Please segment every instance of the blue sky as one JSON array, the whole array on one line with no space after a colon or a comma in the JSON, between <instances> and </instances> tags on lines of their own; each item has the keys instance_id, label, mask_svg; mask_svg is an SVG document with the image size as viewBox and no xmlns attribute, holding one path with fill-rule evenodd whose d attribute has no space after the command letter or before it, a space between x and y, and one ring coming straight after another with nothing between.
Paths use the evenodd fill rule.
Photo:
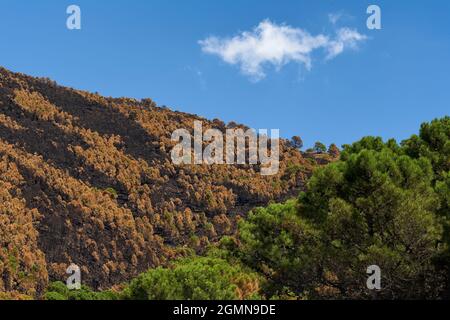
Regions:
<instances>
[{"instance_id":1,"label":"blue sky","mask_svg":"<svg viewBox=\"0 0 450 320\"><path fill-rule=\"evenodd\" d=\"M32 75L49 77L64 85L112 96L150 97L161 105L207 117L239 122L258 129L279 128L282 136L301 135L308 147L318 140L327 143L348 144L366 135L377 135L387 138L403 139L416 132L422 122L450 114L450 1L406 1L256 0L235 1L225 0L113 0L109 1L69 0L0 0L0 66ZM263 76L247 74L241 62L231 63L218 53L207 52L199 41L214 37L224 47L231 36L242 40L242 31L255 35L253 29L267 20L274 26L304 31L313 37L324 35L334 42L338 30L346 27L367 38L327 60L327 49L323 47L315 50L307 57L311 59L310 69L298 59L287 59L285 65L260 64ZM80 5L82 13L82 30L66 29L66 7L71 4ZM382 30L368 30L366 9L371 4L378 4L382 11ZM329 18L329 14L338 14L340 18L334 25Z\"/></svg>"}]
</instances>

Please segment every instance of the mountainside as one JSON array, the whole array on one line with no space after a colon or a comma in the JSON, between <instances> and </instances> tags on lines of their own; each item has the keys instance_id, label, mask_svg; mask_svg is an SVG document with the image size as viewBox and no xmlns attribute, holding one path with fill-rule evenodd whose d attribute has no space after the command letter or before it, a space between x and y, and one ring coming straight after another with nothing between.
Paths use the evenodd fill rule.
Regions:
<instances>
[{"instance_id":1,"label":"mountainside","mask_svg":"<svg viewBox=\"0 0 450 320\"><path fill-rule=\"evenodd\" d=\"M175 143L170 140L173 130L184 128L192 131L196 120L202 121L204 128L216 128L222 131L237 125L232 123L227 126L219 120L209 121L197 116L157 107L152 100L116 99L60 86L49 80L30 77L0 68L0 248L0 291L15 292L31 295L42 293L49 280L62 280L66 278L65 270L72 262L82 267L83 283L99 289L119 284L152 267L163 265L189 248L201 252L209 243L234 232L237 220L252 208L297 195L318 161L313 157L306 158L286 140L280 141L280 169L278 175L262 177L259 165L174 165L169 154Z\"/></svg>"}]
</instances>

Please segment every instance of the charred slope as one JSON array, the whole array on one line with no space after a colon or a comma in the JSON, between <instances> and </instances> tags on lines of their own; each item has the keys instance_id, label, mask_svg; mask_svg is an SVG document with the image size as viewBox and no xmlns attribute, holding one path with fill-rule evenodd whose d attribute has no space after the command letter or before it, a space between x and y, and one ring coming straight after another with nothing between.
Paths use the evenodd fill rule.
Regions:
<instances>
[{"instance_id":1,"label":"charred slope","mask_svg":"<svg viewBox=\"0 0 450 320\"><path fill-rule=\"evenodd\" d=\"M49 80L30 77L0 68L0 291L34 294L41 292L49 279L65 279L65 268L73 262L83 269L83 282L96 288L104 288L123 282L149 268L163 264L189 247L199 251L222 236L233 233L236 219L246 214L251 208L294 195L300 190L315 163L282 140L280 171L276 176L260 176L258 165L224 166L174 166L170 158L170 152L174 144L170 139L172 132L179 128L192 128L195 120L203 121L204 127L217 128L223 131L228 127L219 120L211 121L192 115L157 107L151 100L115 99L60 86Z\"/></svg>"}]
</instances>

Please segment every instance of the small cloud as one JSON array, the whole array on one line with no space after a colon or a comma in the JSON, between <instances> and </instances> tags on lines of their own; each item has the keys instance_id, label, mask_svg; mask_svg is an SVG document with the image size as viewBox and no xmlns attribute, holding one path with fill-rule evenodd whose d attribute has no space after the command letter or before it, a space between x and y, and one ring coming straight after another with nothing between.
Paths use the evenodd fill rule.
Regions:
<instances>
[{"instance_id":1,"label":"small cloud","mask_svg":"<svg viewBox=\"0 0 450 320\"><path fill-rule=\"evenodd\" d=\"M341 11L330 13L328 15L328 19L330 23L334 26L335 26L342 23L347 21L354 20L354 17L346 12L342 10Z\"/></svg>"},{"instance_id":2,"label":"small cloud","mask_svg":"<svg viewBox=\"0 0 450 320\"><path fill-rule=\"evenodd\" d=\"M343 17L343 13L342 12L338 12L336 13L332 13L328 14L329 21L334 25Z\"/></svg>"},{"instance_id":3,"label":"small cloud","mask_svg":"<svg viewBox=\"0 0 450 320\"><path fill-rule=\"evenodd\" d=\"M355 30L347 28L342 28L337 31L337 35L335 39L329 42L328 49L328 54L327 59L331 59L342 53L346 48L357 49L358 43L367 39L367 36L361 34Z\"/></svg>"},{"instance_id":4,"label":"small cloud","mask_svg":"<svg viewBox=\"0 0 450 320\"><path fill-rule=\"evenodd\" d=\"M265 65L272 65L278 70L288 63L293 62L303 65L308 71L312 66L312 55L314 51L321 49L328 53L327 59L331 59L342 53L347 48L352 49L356 48L358 43L366 39L366 36L360 34L355 30L344 28L339 29L334 37L322 34L312 35L307 31L299 28L295 28L285 25L279 25L266 19L251 31L243 32L235 37L229 38L208 37L204 40L199 41L203 52L219 56L225 62L232 65L238 65L243 73L249 76L256 81L263 79L266 75L264 69Z\"/></svg>"}]
</instances>

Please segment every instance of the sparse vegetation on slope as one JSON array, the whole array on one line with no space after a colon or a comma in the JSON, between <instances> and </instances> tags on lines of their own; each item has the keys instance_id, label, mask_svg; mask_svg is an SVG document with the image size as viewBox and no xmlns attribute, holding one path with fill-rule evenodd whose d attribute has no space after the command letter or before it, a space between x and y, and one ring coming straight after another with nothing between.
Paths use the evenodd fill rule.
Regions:
<instances>
[{"instance_id":1,"label":"sparse vegetation on slope","mask_svg":"<svg viewBox=\"0 0 450 320\"><path fill-rule=\"evenodd\" d=\"M147 269L165 265L175 257L183 256L188 247L201 254L209 243L214 243L223 236L235 234L237 220L254 207L285 199L298 193L316 165L314 158L308 160L287 141L281 141L280 171L277 175L266 177L259 175L259 165L220 166L196 165L175 166L170 159L170 152L175 143L171 141L171 133L178 128L193 129L194 120L202 120L205 127L225 130L228 126L219 120L209 121L196 116L160 108L151 100L115 99L59 86L50 80L34 78L0 68L0 180L1 188L0 245L0 269L2 273L0 291L17 292L37 297L41 295L48 281L66 279L65 269L73 262L82 268L84 283L95 289L106 289L116 284L129 280Z\"/></svg>"}]
</instances>

